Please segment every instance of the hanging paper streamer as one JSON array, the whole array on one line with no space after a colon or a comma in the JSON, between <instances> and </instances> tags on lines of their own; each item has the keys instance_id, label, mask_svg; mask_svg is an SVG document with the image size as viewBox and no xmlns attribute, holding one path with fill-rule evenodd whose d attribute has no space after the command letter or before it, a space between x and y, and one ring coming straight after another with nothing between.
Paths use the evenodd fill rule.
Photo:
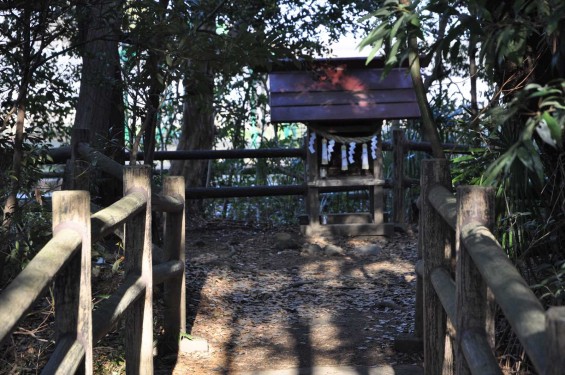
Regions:
<instances>
[{"instance_id":1,"label":"hanging paper streamer","mask_svg":"<svg viewBox=\"0 0 565 375\"><path fill-rule=\"evenodd\" d=\"M315 153L315 148L314 146L316 138L316 133L314 132L312 132L310 136L309 145L309 150L311 154Z\"/></svg>"},{"instance_id":2,"label":"hanging paper streamer","mask_svg":"<svg viewBox=\"0 0 565 375\"><path fill-rule=\"evenodd\" d=\"M321 164L323 165L327 165L328 163L327 143L327 139L323 138L322 141L322 145L321 160Z\"/></svg>"},{"instance_id":3,"label":"hanging paper streamer","mask_svg":"<svg viewBox=\"0 0 565 375\"><path fill-rule=\"evenodd\" d=\"M356 144L355 142L351 142L349 146L349 164L354 164L354 156Z\"/></svg>"},{"instance_id":4,"label":"hanging paper streamer","mask_svg":"<svg viewBox=\"0 0 565 375\"><path fill-rule=\"evenodd\" d=\"M362 146L362 168L363 170L367 170L369 169L368 154L368 149L367 144L364 143Z\"/></svg>"},{"instance_id":5,"label":"hanging paper streamer","mask_svg":"<svg viewBox=\"0 0 565 375\"><path fill-rule=\"evenodd\" d=\"M373 160L376 160L377 158L376 150L377 148L377 138L378 137L374 136L371 141L371 155Z\"/></svg>"},{"instance_id":6,"label":"hanging paper streamer","mask_svg":"<svg viewBox=\"0 0 565 375\"><path fill-rule=\"evenodd\" d=\"M344 171L348 170L347 151L346 147L347 146L343 145L341 147L341 170Z\"/></svg>"},{"instance_id":7,"label":"hanging paper streamer","mask_svg":"<svg viewBox=\"0 0 565 375\"><path fill-rule=\"evenodd\" d=\"M328 163L331 159L331 154L332 154L334 150L335 140L331 139L330 139L327 146L327 157Z\"/></svg>"}]
</instances>

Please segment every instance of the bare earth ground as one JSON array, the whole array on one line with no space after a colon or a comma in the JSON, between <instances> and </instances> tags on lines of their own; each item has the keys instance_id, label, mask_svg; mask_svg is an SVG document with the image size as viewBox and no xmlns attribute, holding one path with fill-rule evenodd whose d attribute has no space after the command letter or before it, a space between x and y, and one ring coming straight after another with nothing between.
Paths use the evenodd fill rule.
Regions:
<instances>
[{"instance_id":1,"label":"bare earth ground","mask_svg":"<svg viewBox=\"0 0 565 375\"><path fill-rule=\"evenodd\" d=\"M304 238L300 235L298 226L276 227L251 225L240 222L214 221L191 223L186 233L187 249L187 298L188 330L192 335L206 339L210 346L209 352L156 357L155 374L233 374L262 369L307 368L316 365L349 365L366 366L406 364L422 364L421 355L397 353L393 348L393 339L399 335L413 333L414 315L416 240L413 235L396 233L392 238L379 237ZM48 292L32 310L0 352L0 374L39 374L54 348L52 295ZM123 374L125 367L123 353L122 323L94 348L95 374ZM116 289L123 277L121 270L113 273L111 264L93 270L95 304ZM157 291L155 307L156 331L161 330L162 304ZM337 255L328 255L321 249L328 245L336 245L332 251Z\"/></svg>"},{"instance_id":2,"label":"bare earth ground","mask_svg":"<svg viewBox=\"0 0 565 375\"><path fill-rule=\"evenodd\" d=\"M316 365L355 365L364 366L410 364L422 364L420 355L396 353L393 348L393 341L396 336L413 332L414 315L416 242L414 235L395 234L393 238L374 237L336 238L302 238L297 226L270 228L235 222L214 221L200 224L187 230L187 291L188 329L192 335L206 339L211 347L208 353L182 354L178 357L164 357L156 363L156 373L193 374L233 374L260 369L307 368ZM341 247L343 254L328 255L311 246L309 252L304 249L314 242L322 247L331 244Z\"/></svg>"}]
</instances>

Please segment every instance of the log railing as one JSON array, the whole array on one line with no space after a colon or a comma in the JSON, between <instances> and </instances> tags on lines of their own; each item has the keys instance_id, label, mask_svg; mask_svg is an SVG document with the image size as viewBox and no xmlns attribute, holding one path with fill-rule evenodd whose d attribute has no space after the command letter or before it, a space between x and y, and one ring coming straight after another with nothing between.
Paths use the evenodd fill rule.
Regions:
<instances>
[{"instance_id":1,"label":"log railing","mask_svg":"<svg viewBox=\"0 0 565 375\"><path fill-rule=\"evenodd\" d=\"M565 307L551 307L547 312L509 259L491 232L494 221L494 193L492 189L474 186L458 186L456 197L452 194L447 162L443 160L426 160L422 162L421 177L422 204L420 218L419 245L423 262L418 264L417 271L420 275L418 284L422 286L423 322L416 323L423 326L425 375L450 374L471 374L476 375L503 374L492 351L494 345L494 302L499 306L525 350L537 372L542 375L564 374L565 364ZM452 253L456 254L455 280L452 279ZM453 351L450 339L454 333Z\"/></svg>"},{"instance_id":2,"label":"log railing","mask_svg":"<svg viewBox=\"0 0 565 375\"><path fill-rule=\"evenodd\" d=\"M397 129L392 131L392 142L383 142L383 151L393 151L393 178L383 181L384 188L392 190L393 201L392 214L392 222L400 224L405 223L404 213L405 209L404 194L405 189L419 184L419 180L404 176L404 159L409 151L431 152L431 146L429 142L417 142L405 140L404 130ZM288 157L306 159L306 148L293 148L291 149L249 149L215 150L165 151L156 151L154 155L155 160L204 160L254 158L273 158ZM188 187L185 192L186 199L219 198L293 195L306 195L308 190L306 184L298 185L266 186L224 187ZM75 151L78 157L96 166L111 176L120 179L122 165L98 151L94 150L86 143L77 143ZM49 154L53 163L63 163L71 157L71 146L50 150ZM470 146L447 143L442 145L446 153L469 153ZM348 191L364 189L364 186L344 186L342 187L321 187L320 192L329 192ZM154 196L153 204L166 209L168 203L160 197ZM143 153L137 153L137 159L143 158ZM57 174L45 174L49 177L57 177ZM129 158L129 152L124 155Z\"/></svg>"},{"instance_id":3,"label":"log railing","mask_svg":"<svg viewBox=\"0 0 565 375\"><path fill-rule=\"evenodd\" d=\"M54 281L55 328L56 347L42 373L57 373L64 374L73 373L82 367L87 375L92 373L93 359L93 345L108 333L121 318L128 320L124 327L127 374L153 374L153 323L152 290L154 285L165 282L165 332L162 339L165 347L171 350L178 350L179 335L186 330L185 302L184 243L184 180L180 177L165 177L162 196L167 203L164 252L166 256L166 262L152 266L151 218L152 198L150 178L151 168L143 166L133 166L123 168L124 197L112 205L94 214L90 215L90 197L87 191L56 191L53 196L53 237L37 254L20 274L5 288L0 297L0 343L7 339L37 300ZM109 298L99 302L93 312L91 293L91 244L117 230L124 225L125 277L122 284Z\"/></svg>"}]
</instances>

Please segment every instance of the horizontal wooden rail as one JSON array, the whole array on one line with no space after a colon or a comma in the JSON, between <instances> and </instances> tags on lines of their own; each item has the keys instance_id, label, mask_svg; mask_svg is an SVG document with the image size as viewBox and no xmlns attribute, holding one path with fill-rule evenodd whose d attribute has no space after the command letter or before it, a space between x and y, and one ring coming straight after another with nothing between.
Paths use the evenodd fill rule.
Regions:
<instances>
[{"instance_id":1,"label":"horizontal wooden rail","mask_svg":"<svg viewBox=\"0 0 565 375\"><path fill-rule=\"evenodd\" d=\"M57 345L48 362L42 371L42 374L75 374L79 368L81 361L85 354L85 350L84 347L76 337L68 336L64 336L58 340Z\"/></svg>"},{"instance_id":2,"label":"horizontal wooden rail","mask_svg":"<svg viewBox=\"0 0 565 375\"><path fill-rule=\"evenodd\" d=\"M456 286L454 281L448 271L442 268L435 268L431 273L430 277L431 281L447 315L451 321L456 322Z\"/></svg>"},{"instance_id":3,"label":"horizontal wooden rail","mask_svg":"<svg viewBox=\"0 0 565 375\"><path fill-rule=\"evenodd\" d=\"M538 299L512 263L489 229L494 224L494 189L471 186L457 187L457 198L445 187L450 185L449 179L441 176L446 169L445 161L431 160L422 162L422 191L423 197L420 238L424 260L418 262L417 270L424 278L424 332L425 374L446 374L452 372L444 366L451 362L456 363L455 374L466 374L481 375L485 374L502 375L501 370L493 353L494 341L494 301L496 301L522 345L537 372L542 375L554 375L562 373L565 363L562 352L565 348L565 308L552 308L546 312ZM440 317L445 313L454 324L457 341L455 362L445 356L442 337L445 333L445 323ZM456 284L448 272L450 254L446 251L451 241L451 234L442 232L441 225L456 230ZM436 297L441 304L441 311L436 310Z\"/></svg>"},{"instance_id":4,"label":"horizontal wooden rail","mask_svg":"<svg viewBox=\"0 0 565 375\"><path fill-rule=\"evenodd\" d=\"M103 171L122 182L123 180L123 170L124 166L98 151L94 150L86 143L79 143L77 150L81 157L95 165ZM182 202L172 197L166 197L157 193L152 193L152 209L157 211L168 212L180 212L184 206L184 201Z\"/></svg>"},{"instance_id":5,"label":"horizontal wooden rail","mask_svg":"<svg viewBox=\"0 0 565 375\"><path fill-rule=\"evenodd\" d=\"M271 148L269 149L241 149L219 150L200 150L156 151L154 154L154 160L203 160L226 159L241 159L264 158L297 158L306 159L306 150L303 148ZM144 152L139 152L137 155L138 160L142 160L144 156ZM129 152L126 152L126 158L129 158Z\"/></svg>"},{"instance_id":6,"label":"horizontal wooden rail","mask_svg":"<svg viewBox=\"0 0 565 375\"><path fill-rule=\"evenodd\" d=\"M472 223L462 228L461 240L487 284L492 291L497 302L529 356L537 370L543 372L547 365L547 338L545 330L546 319L544 310L538 299L508 258L502 248L488 229L482 226L478 226Z\"/></svg>"},{"instance_id":7,"label":"horizontal wooden rail","mask_svg":"<svg viewBox=\"0 0 565 375\"><path fill-rule=\"evenodd\" d=\"M285 157L306 159L306 150L303 148L293 148L287 149L273 148L271 149L248 149L214 150L155 151L154 156L154 160L164 161L165 160L204 160L227 159L256 158L283 158ZM55 148L48 150L48 154L54 164L65 163L71 156L71 146L62 146L64 147ZM405 141L405 147L409 150L427 152L431 152L431 144L427 142ZM445 152L452 153L469 153L472 147L465 145L459 145L445 142L442 146ZM385 141L383 144L383 151L393 151L393 143ZM144 152L139 152L136 159L141 160L144 156ZM125 151L124 156L128 160L131 154Z\"/></svg>"},{"instance_id":8,"label":"horizontal wooden rail","mask_svg":"<svg viewBox=\"0 0 565 375\"><path fill-rule=\"evenodd\" d=\"M132 275L125 279L122 283L112 294L109 298L99 302L93 313L93 341L97 342L105 336L115 325L123 315L127 308L142 295L145 290L145 284L140 276Z\"/></svg>"},{"instance_id":9,"label":"horizontal wooden rail","mask_svg":"<svg viewBox=\"0 0 565 375\"><path fill-rule=\"evenodd\" d=\"M229 187L186 188L186 199L223 198L246 197L273 196L305 195L308 189L306 185L284 185L280 186L274 185L268 186ZM370 186L363 186L323 186L318 189L322 193L355 191L368 189ZM384 188L390 188L392 184L389 180L385 180L382 185Z\"/></svg>"},{"instance_id":10,"label":"horizontal wooden rail","mask_svg":"<svg viewBox=\"0 0 565 375\"><path fill-rule=\"evenodd\" d=\"M99 240L112 233L132 215L136 214L145 208L147 202L147 198L142 192L134 192L122 198L110 206L97 212L91 216L91 225L93 242Z\"/></svg>"},{"instance_id":11,"label":"horizontal wooden rail","mask_svg":"<svg viewBox=\"0 0 565 375\"><path fill-rule=\"evenodd\" d=\"M461 333L460 346L465 357L467 366L473 375L503 375L502 371L491 349L491 345L484 332L480 332L472 330L466 330Z\"/></svg>"},{"instance_id":12,"label":"horizontal wooden rail","mask_svg":"<svg viewBox=\"0 0 565 375\"><path fill-rule=\"evenodd\" d=\"M456 230L456 199L452 192L451 192L446 188L440 185L436 185L432 187L428 196L428 199L430 203L441 216L445 221L451 228L452 230Z\"/></svg>"},{"instance_id":13,"label":"horizontal wooden rail","mask_svg":"<svg viewBox=\"0 0 565 375\"><path fill-rule=\"evenodd\" d=\"M4 342L14 330L19 322L50 284L54 281L55 311L55 349L42 373L73 373L78 372L93 373L92 345L108 333L125 314L127 321L125 332L127 373L153 373L153 344L152 289L154 284L165 283L165 297L168 307L164 313L165 329L163 337L166 342L174 341L178 350L179 333L186 331L184 260L184 180L180 177L165 177L164 182L165 200L182 207L167 215L166 222L164 255L169 261L155 266L151 266L151 209L150 168L142 166L124 168L124 197L109 207L90 215L89 192L81 191L56 192L53 196L53 237L38 253L27 266L0 294L0 342ZM91 242L98 240L115 231L121 232L127 256L125 262L125 280L109 298L102 301L92 311L91 284ZM125 224L125 232L120 229Z\"/></svg>"},{"instance_id":14,"label":"horizontal wooden rail","mask_svg":"<svg viewBox=\"0 0 565 375\"><path fill-rule=\"evenodd\" d=\"M179 260L172 260L167 262L156 265L153 266L153 286L158 285L172 278L181 276L184 272L184 263Z\"/></svg>"},{"instance_id":15,"label":"horizontal wooden rail","mask_svg":"<svg viewBox=\"0 0 565 375\"><path fill-rule=\"evenodd\" d=\"M81 242L81 236L75 231L71 229L65 229L58 232L36 255L13 281L0 293L0 323L0 345L13 331L19 322L52 282L58 272L80 248Z\"/></svg>"}]
</instances>

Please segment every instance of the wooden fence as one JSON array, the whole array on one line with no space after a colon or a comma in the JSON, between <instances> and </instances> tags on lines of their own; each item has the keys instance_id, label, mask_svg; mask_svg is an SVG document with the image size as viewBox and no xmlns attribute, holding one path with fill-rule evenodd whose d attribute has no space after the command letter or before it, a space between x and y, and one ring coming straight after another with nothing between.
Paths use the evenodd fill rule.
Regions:
<instances>
[{"instance_id":1,"label":"wooden fence","mask_svg":"<svg viewBox=\"0 0 565 375\"><path fill-rule=\"evenodd\" d=\"M103 337L123 318L128 322L124 325L126 370L128 374L153 374L153 323L152 286L164 283L165 299L163 346L176 352L180 333L186 330L185 292L184 181L182 177L165 177L162 195L156 196L166 203L161 206L166 212L164 252L167 260L159 265L152 265L151 219L152 195L150 179L151 169L145 166L133 166L123 168L124 197L112 205L94 214L90 215L90 197L87 191L56 191L53 196L53 237L37 254L26 267L0 294L0 344L7 339L34 304L54 282L55 328L56 347L42 373L68 374L84 368L85 374L91 374L93 366L93 345ZM124 265L125 277L120 287L108 298L98 303L93 312L91 293L91 245L123 226L124 232L123 241L126 257Z\"/></svg>"},{"instance_id":2,"label":"wooden fence","mask_svg":"<svg viewBox=\"0 0 565 375\"><path fill-rule=\"evenodd\" d=\"M403 130L397 129L392 132L392 142L383 142L383 150L393 152L393 178L385 180L383 186L388 189L392 189L392 222L401 224L406 222L404 215L405 210L404 193L405 189L419 184L419 180L404 176L404 160L409 151L431 152L431 146L429 142L416 142L406 140ZM275 158L288 157L306 159L306 147L287 149L250 149L216 150L164 151L156 151L154 155L155 160L206 160L252 158ZM188 187L185 192L186 199L222 198L268 196L295 195L306 195L307 191L306 183L299 185L227 187ZM121 178L121 171L122 165L101 153L93 149L86 143L78 143L74 150L76 157L84 160L116 178ZM53 163L63 163L71 157L71 146L50 150L49 154ZM470 146L447 143L442 145L446 153L469 153ZM320 192L333 192L359 190L364 188L357 186L320 187ZM79 139L88 139L87 134L75 137ZM167 203L160 200L154 203L160 206ZM143 159L143 153L138 153L136 158ZM61 175L53 175L49 177L61 177ZM126 159L130 154L126 153Z\"/></svg>"},{"instance_id":3,"label":"wooden fence","mask_svg":"<svg viewBox=\"0 0 565 375\"><path fill-rule=\"evenodd\" d=\"M502 374L493 352L494 342L494 303L499 306L525 350L537 372L541 375L555 375L565 373L565 307L552 307L546 311L511 262L491 232L494 221L494 194L493 189L473 186L458 187L456 197L452 193L447 160L424 160L421 169L421 189L422 205L420 214L419 245L423 262L419 262L417 270L420 275L416 310L423 314L423 321L417 311L417 330L423 330L425 375L448 374L468 374L479 375ZM452 278L452 248L456 258L455 273L455 282ZM450 339L455 336L452 349Z\"/></svg>"}]
</instances>

